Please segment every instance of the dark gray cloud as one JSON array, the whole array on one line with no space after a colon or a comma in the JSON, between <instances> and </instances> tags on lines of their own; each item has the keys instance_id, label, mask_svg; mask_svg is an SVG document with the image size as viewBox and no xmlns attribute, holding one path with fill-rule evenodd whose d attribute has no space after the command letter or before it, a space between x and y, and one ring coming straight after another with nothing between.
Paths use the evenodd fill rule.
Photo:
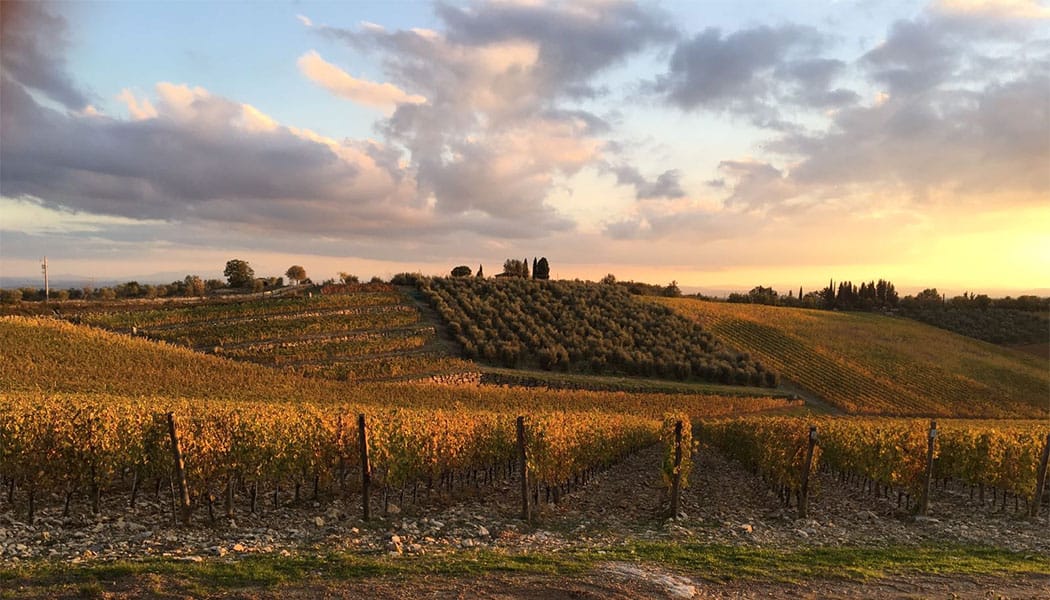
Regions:
<instances>
[{"instance_id":1,"label":"dark gray cloud","mask_svg":"<svg viewBox=\"0 0 1050 600\"><path fill-rule=\"evenodd\" d=\"M1039 53L1038 44L1046 40L1046 33L1037 19L1018 18L1008 12L996 11L991 7L984 11L954 12L943 7L934 7L914 19L899 20L892 24L884 41L863 55L860 62L873 79L894 95L917 94L936 89L945 84L957 84L962 80L983 80L993 77L1009 76L1024 57ZM1020 53L1003 52L1004 45L1015 47Z\"/></svg>"},{"instance_id":2,"label":"dark gray cloud","mask_svg":"<svg viewBox=\"0 0 1050 600\"><path fill-rule=\"evenodd\" d=\"M929 190L946 187L956 193L980 193L1011 190L1050 193L1050 112L1047 108L1050 85L1050 68L1041 68L1007 83L989 83L979 90L945 90L917 96L892 97L880 104L846 110L837 116L830 131L824 134L786 136L770 148L804 158L791 172L791 179L803 185L832 185L850 183L904 185L916 198L924 198Z\"/></svg>"},{"instance_id":3,"label":"dark gray cloud","mask_svg":"<svg viewBox=\"0 0 1050 600\"><path fill-rule=\"evenodd\" d=\"M52 12L47 2L24 2L11 0L3 2L0 18L0 68L4 76L40 93L72 110L82 109L88 105L87 95L76 84L66 71L65 52L68 47L68 26L64 18Z\"/></svg>"},{"instance_id":4,"label":"dark gray cloud","mask_svg":"<svg viewBox=\"0 0 1050 600\"><path fill-rule=\"evenodd\" d=\"M797 105L814 108L836 108L851 105L859 101L861 97L852 90L841 88L834 88L835 79L845 72L847 66L845 62L837 59L815 58L794 61L780 65L774 70L774 75L791 85L786 100Z\"/></svg>"},{"instance_id":5,"label":"dark gray cloud","mask_svg":"<svg viewBox=\"0 0 1050 600\"><path fill-rule=\"evenodd\" d=\"M936 191L962 202L966 196L999 192L1010 194L1000 200L1021 203L1036 201L1050 189L1050 37L1032 21L992 12L959 13L931 10L913 19L897 21L891 26L884 41L861 57L859 65L885 92L880 99L865 106L852 106L836 113L827 131L806 133L792 132L767 145L769 149L791 156L795 163L789 179L802 189L855 184L905 189L916 200L927 201Z\"/></svg>"},{"instance_id":6,"label":"dark gray cloud","mask_svg":"<svg viewBox=\"0 0 1050 600\"><path fill-rule=\"evenodd\" d=\"M655 180L647 180L635 167L628 165L623 165L615 167L608 167L609 171L616 175L618 185L629 185L635 187L637 200L663 198L672 199L684 197L686 194L680 183L681 173L677 170L668 170L657 176Z\"/></svg>"},{"instance_id":7,"label":"dark gray cloud","mask_svg":"<svg viewBox=\"0 0 1050 600\"><path fill-rule=\"evenodd\" d=\"M671 55L667 73L660 76L649 87L672 104L684 110L701 110L728 111L748 115L759 125L774 128L786 128L790 125L780 118L778 105L786 103L812 108L845 106L859 98L853 91L832 87L845 66L842 61L818 57L827 44L827 37L813 27L789 24L776 27L761 26L724 35L720 29L708 28L691 38L679 42Z\"/></svg>"},{"instance_id":8,"label":"dark gray cloud","mask_svg":"<svg viewBox=\"0 0 1050 600\"><path fill-rule=\"evenodd\" d=\"M891 93L915 93L934 88L951 77L961 58L943 28L941 22L931 22L925 18L914 21L899 21L893 24L886 41L864 55L862 60L870 69L875 80L887 86Z\"/></svg>"},{"instance_id":9,"label":"dark gray cloud","mask_svg":"<svg viewBox=\"0 0 1050 600\"><path fill-rule=\"evenodd\" d=\"M305 138L282 126L261 129L245 126L243 105L197 90L174 86L163 87L158 116L134 121L58 112L40 105L17 83L6 77L1 82L4 102L0 122L5 135L0 150L0 172L5 196L38 198L48 207L139 219L162 219L174 222L213 222L250 228L349 235L377 234L394 225L406 231L429 228L433 223L408 186L388 174L394 167L381 150L372 149L386 164L371 160L366 150Z\"/></svg>"},{"instance_id":10,"label":"dark gray cloud","mask_svg":"<svg viewBox=\"0 0 1050 600\"><path fill-rule=\"evenodd\" d=\"M850 65L838 60L821 58L779 60L772 58L790 44L791 36L773 36L766 49L740 66L742 72L761 73L759 66L772 64L772 79L796 82L790 100L804 106L837 108L826 114L826 128L787 127L761 147L792 166L779 166L777 160L725 160L719 165L727 185L724 203L728 209L774 211L779 215L829 204L857 202L873 193L923 204L932 201L962 203L994 194L998 201L1020 204L1044 201L1050 185L1050 38L1030 21L993 14L948 13L929 10L913 19L893 22L883 40ZM739 75L692 98L697 106L713 107L736 94L766 94L769 80ZM732 47L732 35L723 40L710 32L693 40L688 56L715 60L719 49ZM852 91L834 89L833 81L850 71L866 79L878 95L863 103Z\"/></svg>"},{"instance_id":11,"label":"dark gray cloud","mask_svg":"<svg viewBox=\"0 0 1050 600\"><path fill-rule=\"evenodd\" d=\"M548 82L552 91L574 96L592 96L595 92L588 84L588 78L652 44L670 42L678 35L668 16L655 8L641 6L631 1L613 1L587 7L570 3L563 5L496 3L478 3L465 8L441 2L437 4L437 13L446 26L448 40L454 43L477 46L517 39L531 40L539 46L538 66L541 80Z\"/></svg>"}]
</instances>

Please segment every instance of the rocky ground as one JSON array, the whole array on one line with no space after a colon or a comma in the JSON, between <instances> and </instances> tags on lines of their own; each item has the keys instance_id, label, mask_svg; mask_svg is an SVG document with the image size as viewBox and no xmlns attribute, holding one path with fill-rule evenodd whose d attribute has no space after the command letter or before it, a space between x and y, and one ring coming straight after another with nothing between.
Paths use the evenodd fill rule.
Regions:
<instances>
[{"instance_id":1,"label":"rocky ground","mask_svg":"<svg viewBox=\"0 0 1050 600\"><path fill-rule=\"evenodd\" d=\"M191 527L175 527L171 522L169 497L147 495L133 512L124 508L128 499L117 496L106 498L101 516L95 516L78 503L70 518L61 518L61 504L44 506L34 524L24 522L24 509L2 504L0 515L0 566L41 557L71 564L122 558L163 557L186 561L223 560L259 553L291 554L335 550L399 556L449 553L466 548L493 548L516 552L590 551L597 555L620 545L639 540L672 541L780 549L805 547L946 544L974 544L1050 556L1050 521L1045 515L1033 520L1013 511L1012 501L1004 512L970 500L968 487L937 490L929 518L915 519L897 505L897 496L877 497L828 473L818 475L809 519L800 519L754 476L710 451L702 450L696 459L690 487L683 493L683 517L673 522L659 518L664 493L657 473L662 449L654 447L603 473L579 491L562 498L558 505L545 505L536 526L527 526L518 518L519 500L514 480L477 491L470 487L456 495L396 507L366 523L359 518L359 497L330 498L267 509L258 516L239 511L232 520L221 519L212 527L199 509ZM742 590L703 582L611 560L592 584L599 586L593 594L579 589L574 597L617 597L619 581L627 592L652 588L669 597L749 597L761 584ZM932 582L916 583L916 579L887 583L891 589L940 584L935 576ZM1040 591L1050 592L1050 583L1039 579L1025 583ZM812 597L831 595L820 593L818 581Z\"/></svg>"}]
</instances>

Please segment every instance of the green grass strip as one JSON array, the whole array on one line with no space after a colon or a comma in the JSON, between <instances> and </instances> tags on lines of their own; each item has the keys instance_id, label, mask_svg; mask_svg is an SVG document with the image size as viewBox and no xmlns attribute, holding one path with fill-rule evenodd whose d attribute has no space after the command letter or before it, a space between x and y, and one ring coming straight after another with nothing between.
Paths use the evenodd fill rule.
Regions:
<instances>
[{"instance_id":1,"label":"green grass strip","mask_svg":"<svg viewBox=\"0 0 1050 600\"><path fill-rule=\"evenodd\" d=\"M569 575L594 569L603 562L618 561L655 565L712 581L746 580L791 582L812 579L865 581L892 574L933 573L944 575L973 575L1050 574L1050 561L1046 555L1028 554L987 547L958 546L827 547L783 550L667 542L635 542L606 549L601 555L594 551L519 554L492 550L459 551L449 554L421 556L393 556L338 552L311 554L250 556L234 560L213 558L198 562L163 559L103 562L76 565L42 560L0 568L0 597L13 598L44 595L61 590L79 589L89 593L99 582L158 581L164 586L175 586L195 596L243 588L272 588L291 583L345 581L365 578L408 577L422 575L467 576L494 572Z\"/></svg>"}]
</instances>

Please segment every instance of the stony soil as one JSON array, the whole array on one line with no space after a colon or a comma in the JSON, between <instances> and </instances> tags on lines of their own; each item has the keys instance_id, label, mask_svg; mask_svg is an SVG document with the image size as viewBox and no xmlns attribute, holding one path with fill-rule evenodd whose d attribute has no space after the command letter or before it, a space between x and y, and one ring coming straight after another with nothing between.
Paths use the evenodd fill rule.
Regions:
<instances>
[{"instance_id":1,"label":"stony soil","mask_svg":"<svg viewBox=\"0 0 1050 600\"><path fill-rule=\"evenodd\" d=\"M676 541L787 549L803 547L944 544L976 544L1050 556L1050 520L1044 515L1034 520L1013 512L1012 501L1005 512L970 500L968 488L950 487L936 492L930 518L916 520L896 505L897 497L877 497L830 474L818 474L809 519L799 519L760 480L711 451L702 450L696 459L691 487L684 492L681 518L671 523L660 518L664 493L658 477L661 449L654 447L603 473L579 491L545 507L536 526L521 523L515 480L476 490L470 485L452 497L434 495L416 505L408 501L367 523L359 519L359 496L329 497L274 509L262 500L260 516L239 510L233 520L220 519L213 527L198 508L193 526L182 528L172 525L166 489L158 499L148 492L134 511L126 510L127 497L106 497L101 516L92 516L85 505L75 503L71 518L62 518L60 501L45 506L32 526L24 522L24 507L0 504L0 566L45 557L71 564L120 558L163 557L186 561L227 560L256 553L290 554L334 550L393 555L431 555L484 546L516 552L589 551L599 556L611 547L638 540ZM403 582L386 592L384 582L347 582L344 591L367 584L375 597L424 597L431 587L448 593L433 597L638 597L751 598L785 590L778 584L705 582L702 574L678 574L609 561L598 572L579 578L497 576L507 583L489 588L458 579L441 580L416 588ZM949 590L963 597L984 597L981 590L1002 589L1003 597L1050 597L1050 583L1047 579L999 580L914 574L872 583L806 582L790 593L803 597L921 597ZM343 587L320 594L342 597ZM395 595L405 589L417 592L410 596Z\"/></svg>"}]
</instances>

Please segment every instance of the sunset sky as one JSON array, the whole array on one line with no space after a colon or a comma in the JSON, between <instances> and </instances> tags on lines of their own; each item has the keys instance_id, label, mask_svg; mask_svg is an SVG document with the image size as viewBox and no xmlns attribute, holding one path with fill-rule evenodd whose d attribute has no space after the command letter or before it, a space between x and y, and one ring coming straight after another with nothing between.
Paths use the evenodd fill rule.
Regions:
<instances>
[{"instance_id":1,"label":"sunset sky","mask_svg":"<svg viewBox=\"0 0 1050 600\"><path fill-rule=\"evenodd\" d=\"M97 279L217 277L230 257L247 260L259 275L278 275L298 263L317 281L347 271L366 278L413 270L438 275L461 263L496 274L506 258L548 256L554 277L597 279L604 275L711 290L773 286L783 291L843 280L892 279L899 288L1004 293L1050 289L1050 4L1023 0L909 2L864 0L629 2L612 1L380 2L13 2L0 3L3 29L0 110L0 276L36 277L45 254L54 275Z\"/></svg>"}]
</instances>

